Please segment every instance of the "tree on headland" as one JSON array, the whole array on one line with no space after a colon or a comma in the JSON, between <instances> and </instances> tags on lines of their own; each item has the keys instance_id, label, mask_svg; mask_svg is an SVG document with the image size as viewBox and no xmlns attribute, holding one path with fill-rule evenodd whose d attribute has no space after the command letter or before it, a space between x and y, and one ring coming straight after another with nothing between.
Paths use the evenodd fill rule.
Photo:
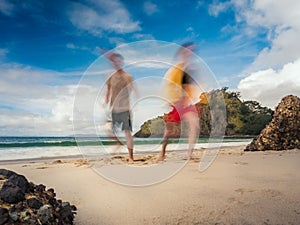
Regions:
<instances>
[{"instance_id":1,"label":"tree on headland","mask_svg":"<svg viewBox=\"0 0 300 225\"><path fill-rule=\"evenodd\" d=\"M214 97L221 94L224 98L227 114L226 121L221 121L214 117L215 124L213 126L217 126L217 123L226 123L225 136L238 136L249 135L253 136L259 134L260 132L270 121L274 112L269 108L261 106L259 102L255 101L242 101L240 98L240 92L228 91L227 87L214 90L204 94L208 100L213 99L218 99ZM210 136L212 127L212 116L211 110L212 104L218 104L218 102L209 102L209 104L205 101L199 101L196 105L200 118L200 136L205 137ZM164 127L163 115L147 121L141 126L141 129L134 135L137 137L160 137L163 135ZM179 137L181 133L180 130L185 129L185 125L177 124L174 129L173 137Z\"/></svg>"},{"instance_id":2,"label":"tree on headland","mask_svg":"<svg viewBox=\"0 0 300 225\"><path fill-rule=\"evenodd\" d=\"M261 106L258 102L254 101L244 101L242 105L241 115L241 119L244 124L241 128L239 132L242 134L249 135L255 135L259 134L262 129L269 123L272 118L274 112L270 108L264 107Z\"/></svg>"}]
</instances>

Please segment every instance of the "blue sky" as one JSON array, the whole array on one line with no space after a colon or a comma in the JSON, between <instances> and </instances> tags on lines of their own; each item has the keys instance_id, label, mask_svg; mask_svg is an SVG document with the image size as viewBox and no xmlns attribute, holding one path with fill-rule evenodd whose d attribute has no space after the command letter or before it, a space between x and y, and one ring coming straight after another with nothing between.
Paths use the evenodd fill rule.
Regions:
<instances>
[{"instance_id":1,"label":"blue sky","mask_svg":"<svg viewBox=\"0 0 300 225\"><path fill-rule=\"evenodd\" d=\"M176 1L100 0L84 0L78 1L56 0L50 1L34 0L22 1L0 0L0 118L1 126L0 135L24 135L69 134L72 129L73 101L78 83L87 69L102 53L104 49L112 49L134 41L155 40L179 44L189 40L197 43L197 54L204 60L214 73L219 84L241 92L243 99L256 100L269 107L273 107L287 94L299 95L300 83L298 74L300 67L300 47L298 41L300 34L300 5L298 0L279 1L263 0L187 1L181 0ZM90 90L97 91L95 87L90 87Z\"/></svg>"},{"instance_id":2,"label":"blue sky","mask_svg":"<svg viewBox=\"0 0 300 225\"><path fill-rule=\"evenodd\" d=\"M236 23L234 10L230 8L219 16L214 16L211 1L152 1L70 1L28 1L22 4L15 4L5 1L11 8L5 13L0 14L1 31L0 47L7 50L6 57L6 62L13 62L34 67L53 70L61 72L82 71L99 56L104 48L111 49L122 43L151 39L174 42L179 44L186 40L195 41L198 45L198 53L211 68L218 77L236 75L251 63L260 50L269 45L269 41L265 39L267 31L263 29L253 38L241 33L243 29L243 23ZM236 87L237 81L229 86ZM233 40L240 35L239 40Z\"/></svg>"}]
</instances>

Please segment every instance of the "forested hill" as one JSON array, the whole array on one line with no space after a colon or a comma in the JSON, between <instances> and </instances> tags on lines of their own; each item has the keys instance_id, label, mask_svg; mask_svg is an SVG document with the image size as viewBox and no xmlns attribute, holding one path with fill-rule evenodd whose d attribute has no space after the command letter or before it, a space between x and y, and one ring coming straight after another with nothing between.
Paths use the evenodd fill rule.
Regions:
<instances>
[{"instance_id":1,"label":"forested hill","mask_svg":"<svg viewBox=\"0 0 300 225\"><path fill-rule=\"evenodd\" d=\"M207 99L216 94L222 94L224 97L227 113L227 126L225 131L225 135L229 136L258 135L260 132L270 121L274 112L269 108L261 106L259 102L253 101L241 101L239 92L234 92L228 91L228 88L224 88L218 89L205 94L207 95ZM151 119L147 121L142 125L140 130L135 134L135 137L159 137L163 136L164 126L163 115L156 118ZM196 106L200 116L200 136L205 137L210 135L211 125L211 117L210 108L209 104L202 103L200 100L195 106ZM172 136L175 137L179 137L181 127L178 123L174 128ZM183 123L183 129L186 129L186 125Z\"/></svg>"}]
</instances>

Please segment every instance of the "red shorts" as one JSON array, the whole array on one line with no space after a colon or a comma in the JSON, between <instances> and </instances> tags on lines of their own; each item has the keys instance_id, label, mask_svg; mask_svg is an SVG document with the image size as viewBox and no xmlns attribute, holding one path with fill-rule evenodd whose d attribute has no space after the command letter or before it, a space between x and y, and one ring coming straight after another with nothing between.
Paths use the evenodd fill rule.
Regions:
<instances>
[{"instance_id":1,"label":"red shorts","mask_svg":"<svg viewBox=\"0 0 300 225\"><path fill-rule=\"evenodd\" d=\"M165 114L164 115L164 121L167 122L180 122L182 119L184 114L190 112L198 113L197 112L196 107L194 105L190 105L186 107L175 106L177 107L173 106L171 107L173 108L169 113Z\"/></svg>"}]
</instances>

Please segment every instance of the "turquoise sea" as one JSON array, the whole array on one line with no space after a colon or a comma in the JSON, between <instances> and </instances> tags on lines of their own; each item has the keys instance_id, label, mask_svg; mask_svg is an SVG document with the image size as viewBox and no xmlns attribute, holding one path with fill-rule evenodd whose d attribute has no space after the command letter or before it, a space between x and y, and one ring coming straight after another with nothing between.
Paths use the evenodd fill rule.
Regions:
<instances>
[{"instance_id":1,"label":"turquoise sea","mask_svg":"<svg viewBox=\"0 0 300 225\"><path fill-rule=\"evenodd\" d=\"M54 157L65 157L84 156L90 154L100 154L97 156L102 156L106 155L115 148L117 142L113 139L108 137L77 137L79 138L71 137L0 137L0 161L19 160ZM244 145L248 143L253 139L249 138L226 138L222 139L214 138L199 138L196 147L201 148L213 147L214 145L219 146L233 146ZM134 140L136 152L146 152L159 151L162 139L160 138L135 138ZM186 148L187 139L170 139L170 148L177 150L182 150ZM126 148L124 147L119 151L122 153L126 153Z\"/></svg>"}]
</instances>

